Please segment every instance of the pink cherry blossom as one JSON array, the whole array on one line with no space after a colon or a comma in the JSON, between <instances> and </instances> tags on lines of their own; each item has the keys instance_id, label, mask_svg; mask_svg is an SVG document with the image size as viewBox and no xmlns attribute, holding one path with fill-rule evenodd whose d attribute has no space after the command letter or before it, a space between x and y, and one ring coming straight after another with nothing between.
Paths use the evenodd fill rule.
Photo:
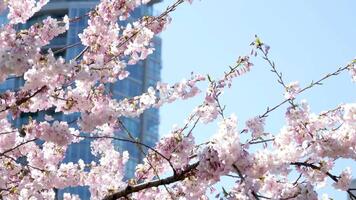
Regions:
<instances>
[{"instance_id":1,"label":"pink cherry blossom","mask_svg":"<svg viewBox=\"0 0 356 200\"><path fill-rule=\"evenodd\" d=\"M285 99L261 114L256 114L239 130L237 116L232 114L221 98L233 84L234 80L254 69L251 59L259 59L256 50L262 51L262 60L273 62L267 56L271 48L258 38L252 43L254 58L242 55L217 79L193 73L187 78L172 84L160 82L136 96L118 99L107 89L112 84L130 77L128 67L144 60L156 50L152 42L158 34L166 29L171 21L170 13L185 2L192 3L192 0L178 0L157 16L145 16L135 20L129 19L132 12L150 0L101 0L95 8L87 13L88 25L79 36L81 44L86 48L76 59L68 60L56 56L56 51L43 50L53 39L69 30L69 24L86 18L69 19L66 15L63 19L47 18L23 30L18 29L17 24L24 23L44 6L49 0L0 0L0 12L8 9L9 23L0 27L0 83L23 76L23 84L15 90L1 91L0 96L0 178L0 199L55 199L59 191L71 187L85 187L89 189L92 199L200 199L205 200L213 196L223 199L277 199L314 200L318 199L317 188L331 182L335 189L345 191L352 197L350 186L352 176L351 169L347 168L339 174L334 174L340 158L356 161L356 102L340 104L319 113L305 100L297 102L296 97L331 77L348 70L354 82L356 78L355 61L324 76L304 88L296 81L285 86ZM121 121L121 117L138 118L151 108L158 108L179 100L188 100L194 97L200 99L200 103L188 115L182 126L176 126L152 146L134 137ZM116 145L117 141L129 143L143 154L142 163L136 166L135 176L127 180L125 169L130 156L127 151L119 152ZM81 159L66 162L65 157L71 145L79 145L85 138L91 147L87 153L95 160L85 162ZM285 108L284 125L272 132L267 117L276 110ZM231 186L221 189L215 185L225 178L232 179ZM217 123L217 130L212 132L208 129L195 129L210 123ZM79 200L79 195L64 192L63 200ZM213 136L202 143L197 143L196 138L209 133ZM47 114L53 112L62 115L63 119ZM75 118L66 122L67 117ZM31 117L35 112L39 117Z\"/></svg>"},{"instance_id":2,"label":"pink cherry blossom","mask_svg":"<svg viewBox=\"0 0 356 200\"><path fill-rule=\"evenodd\" d=\"M38 0L40 1L32 0L26 0L22 1L12 0L8 0L7 3L9 8L9 12L8 17L10 19L10 23L14 24L21 23L25 23L33 14L37 12L45 5L50 1L48 0Z\"/></svg>"},{"instance_id":3,"label":"pink cherry blossom","mask_svg":"<svg viewBox=\"0 0 356 200\"><path fill-rule=\"evenodd\" d=\"M246 125L251 132L253 138L257 138L263 135L264 133L264 127L265 123L264 118L256 117L251 119L246 122Z\"/></svg>"},{"instance_id":4,"label":"pink cherry blossom","mask_svg":"<svg viewBox=\"0 0 356 200\"><path fill-rule=\"evenodd\" d=\"M340 177L337 182L333 184L334 187L338 189L342 190L346 191L345 190L349 189L350 184L351 184L352 177L351 170L350 168L346 168L340 175Z\"/></svg>"},{"instance_id":5,"label":"pink cherry blossom","mask_svg":"<svg viewBox=\"0 0 356 200\"><path fill-rule=\"evenodd\" d=\"M293 82L287 85L286 89L286 93L284 95L285 98L288 99L294 99L296 96L300 91L301 90L299 86L299 82L295 81L297 82Z\"/></svg>"}]
</instances>

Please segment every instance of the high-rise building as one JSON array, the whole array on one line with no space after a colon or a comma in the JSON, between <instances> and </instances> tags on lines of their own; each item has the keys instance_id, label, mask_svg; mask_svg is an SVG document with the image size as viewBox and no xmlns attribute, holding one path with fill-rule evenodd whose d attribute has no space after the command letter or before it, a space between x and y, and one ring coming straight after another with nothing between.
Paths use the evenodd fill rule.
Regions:
<instances>
[{"instance_id":1,"label":"high-rise building","mask_svg":"<svg viewBox=\"0 0 356 200\"><path fill-rule=\"evenodd\" d=\"M130 73L129 77L121 81L106 86L110 89L114 98L119 99L138 95L146 91L148 87L154 85L160 80L161 62L161 38L155 37L153 41L155 49L154 53L145 60L127 68ZM83 16L98 4L99 0L51 0L41 11L37 13L25 24L19 26L19 29L29 28L32 24L40 21L48 16L60 19L65 15L72 18ZM133 136L149 146L154 146L158 138L159 113L157 108L151 108L137 118L122 118L121 120ZM70 29L65 33L57 37L45 48L51 48L53 52L66 46L80 42L78 35L87 25L87 18L70 24ZM75 162L81 159L86 163L90 162L94 159L90 152L89 140L85 140L77 144L71 145L67 151L64 162ZM114 143L116 148L121 151L127 150L130 154L130 158L127 164L125 177L129 178L133 176L135 167L143 158L142 152L134 144L115 141ZM54 109L49 111L36 113L23 113L14 123L15 127L27 122L28 116L42 120L45 114L52 114L56 119L69 121L78 118L78 114L73 114L66 117L60 113L54 113ZM150 4L139 7L131 14L130 20L133 21L144 15L152 15L153 9L153 5L162 0L152 0ZM11 78L0 84L0 93L5 90L19 88L25 83L22 78ZM83 50L83 46L78 45L55 54L68 60L72 59ZM77 187L75 188L68 188L59 191L59 197L64 192L68 192L80 195L82 199L89 199L89 190L83 187ZM1 16L0 22L4 22L4 16ZM118 133L116 134L124 135L124 133Z\"/></svg>"},{"instance_id":2,"label":"high-rise building","mask_svg":"<svg viewBox=\"0 0 356 200\"><path fill-rule=\"evenodd\" d=\"M356 195L356 179L353 179L350 186L351 192L353 195ZM352 197L351 199L349 194L347 194L348 198L348 200L353 200Z\"/></svg>"}]
</instances>

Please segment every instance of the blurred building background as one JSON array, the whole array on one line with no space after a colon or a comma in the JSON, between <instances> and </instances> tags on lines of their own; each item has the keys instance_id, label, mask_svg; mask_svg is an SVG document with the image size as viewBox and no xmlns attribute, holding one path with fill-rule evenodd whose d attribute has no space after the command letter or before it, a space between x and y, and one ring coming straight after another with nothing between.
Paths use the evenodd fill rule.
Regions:
<instances>
[{"instance_id":1,"label":"blurred building background","mask_svg":"<svg viewBox=\"0 0 356 200\"><path fill-rule=\"evenodd\" d=\"M350 186L350 189L353 189L351 190L352 194L356 195L356 179L353 179ZM352 199L351 199L350 195L346 195L348 196L348 200L354 200Z\"/></svg>"},{"instance_id":2,"label":"blurred building background","mask_svg":"<svg viewBox=\"0 0 356 200\"><path fill-rule=\"evenodd\" d=\"M138 95L146 91L148 87L156 84L161 78L161 38L155 37L153 42L155 49L154 53L147 59L133 66L128 66L128 70L131 75L126 79L107 86L115 99L121 99ZM49 16L59 19L66 15L72 18L83 16L91 10L100 1L96 0L51 0L41 11L37 13L25 24L19 25L18 29L25 29ZM159 114L158 109L152 108L147 111L137 118L121 118L123 123L135 138L150 146L154 146L158 138ZM87 25L87 17L81 20L70 24L70 30L54 39L44 50L51 48L53 52L58 50L67 45L74 44L80 42L78 35ZM78 144L74 144L67 150L64 162L75 162L81 159L88 163L96 159L90 154L90 140L84 140ZM115 141L114 143L116 148L121 151L128 151L130 155L130 159L127 163L125 177L129 178L133 176L135 167L142 159L144 155L136 146L130 143ZM18 127L28 122L29 116L40 120L44 120L44 115L49 114L58 120L72 121L79 117L79 113L65 116L61 113L55 113L53 109L45 112L31 113L22 113L20 117L13 124ZM133 12L129 21L135 21L143 15L153 15L153 4L160 2L162 0L153 0L147 5L139 7ZM8 89L12 90L21 87L24 83L23 78L11 78L0 85L0 93ZM90 196L88 188L83 187L60 189L57 196L61 198L63 192L69 192L75 194L79 194L82 199L89 199ZM62 51L55 56L60 56L68 60L72 59L82 51L84 47L79 45ZM6 15L0 16L0 23L6 23ZM125 133L117 133L121 137L125 137Z\"/></svg>"}]
</instances>

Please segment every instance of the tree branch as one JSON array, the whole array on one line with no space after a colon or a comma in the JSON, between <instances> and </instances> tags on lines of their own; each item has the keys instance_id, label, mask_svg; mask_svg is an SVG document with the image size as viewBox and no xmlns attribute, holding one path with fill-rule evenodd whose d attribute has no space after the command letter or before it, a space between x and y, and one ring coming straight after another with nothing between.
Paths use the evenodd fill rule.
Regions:
<instances>
[{"instance_id":1,"label":"tree branch","mask_svg":"<svg viewBox=\"0 0 356 200\"><path fill-rule=\"evenodd\" d=\"M163 179L150 181L151 182L146 182L132 186L129 185L124 189L120 191L110 195L106 196L103 200L115 200L129 195L136 192L146 189L163 185L167 185L175 182L183 180L187 177L191 175L188 174L193 171L199 164L199 161L195 163L190 165L184 170L178 173L177 174Z\"/></svg>"},{"instance_id":2,"label":"tree branch","mask_svg":"<svg viewBox=\"0 0 356 200\"><path fill-rule=\"evenodd\" d=\"M300 94L307 90L312 88L313 87L317 85L321 85L322 81L323 81L333 76L337 76L338 75L343 71L347 70L351 65L352 64L348 64L347 66L337 69L335 72L329 73L321 78L317 81L316 82L312 81L309 85L300 90L298 94ZM264 118L268 116L269 113L275 110L287 102L289 102L289 99L286 99L275 106L271 108L267 107L267 108L266 112L259 116L260 118Z\"/></svg>"},{"instance_id":3,"label":"tree branch","mask_svg":"<svg viewBox=\"0 0 356 200\"><path fill-rule=\"evenodd\" d=\"M25 97L16 101L15 104L17 106L19 106L26 102L33 97L40 93L48 87L46 86L42 86L42 87L29 96L27 97ZM1 109L0 113L5 111L11 108L13 106L6 106L2 111Z\"/></svg>"},{"instance_id":4,"label":"tree branch","mask_svg":"<svg viewBox=\"0 0 356 200\"><path fill-rule=\"evenodd\" d=\"M33 139L32 139L21 143L15 146L14 147L4 151L5 152L0 153L0 157L3 156L8 153L24 145L28 143L33 142L37 140L37 138Z\"/></svg>"},{"instance_id":5,"label":"tree branch","mask_svg":"<svg viewBox=\"0 0 356 200\"><path fill-rule=\"evenodd\" d=\"M289 164L296 166L301 166L308 167L312 169L317 170L321 172L324 172L320 169L322 168L313 164L302 162L293 162ZM329 172L325 172L325 174L335 182L338 182L338 177L334 175ZM352 199L356 199L356 197L351 191L351 189L348 189L346 192L349 194Z\"/></svg>"}]
</instances>

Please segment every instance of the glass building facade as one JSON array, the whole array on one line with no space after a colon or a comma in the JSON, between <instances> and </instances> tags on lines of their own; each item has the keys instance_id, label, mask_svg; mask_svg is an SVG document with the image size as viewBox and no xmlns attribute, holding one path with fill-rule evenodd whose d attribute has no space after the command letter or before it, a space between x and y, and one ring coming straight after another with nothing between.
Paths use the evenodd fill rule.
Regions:
<instances>
[{"instance_id":1,"label":"glass building facade","mask_svg":"<svg viewBox=\"0 0 356 200\"><path fill-rule=\"evenodd\" d=\"M352 189L354 190L351 190L351 193L355 195L356 195L356 179L353 179L351 183L349 188ZM353 200L349 197L351 196L347 194L348 198L346 199L351 200Z\"/></svg>"},{"instance_id":2,"label":"glass building facade","mask_svg":"<svg viewBox=\"0 0 356 200\"><path fill-rule=\"evenodd\" d=\"M108 85L107 86L115 99L121 99L138 95L146 91L148 87L153 86L160 80L161 64L161 38L155 37L153 41L155 49L154 53L145 60L127 68L130 73L129 77L121 81ZM19 29L24 29L39 21L49 16L60 19L66 14L71 18L83 16L96 6L99 0L51 0L41 11L34 16L25 24L19 26ZM121 120L125 126L131 133L133 137L150 146L154 146L158 139L159 112L158 109L152 108L143 113L142 115L136 118L122 118ZM87 18L71 24L69 31L55 38L48 47L55 51L67 45L74 44L80 42L78 35L87 25ZM90 140L84 140L77 144L73 144L68 148L64 162L75 162L82 158L86 164L96 159L90 153ZM127 163L125 177L129 178L133 176L135 167L142 159L144 155L138 147L131 143L126 143L118 141L114 141L114 146L120 151L128 151L130 155L130 159ZM53 109L45 112L33 113L23 113L13 124L18 127L27 122L30 116L39 120L44 120L44 115L49 114L55 117L55 119L62 120L71 121L79 117L79 113L65 116L60 113L55 113ZM132 14L130 20L134 21L141 16L148 15L152 15L154 3L160 2L160 0L154 0L148 5L142 6L136 9ZM9 89L15 89L21 87L24 83L23 78L10 78L0 85L0 93ZM79 194L82 199L89 199L90 196L88 188L83 187L60 189L57 196L61 199L63 192L69 192L75 194ZM55 55L71 60L85 48L82 46L75 46L59 53ZM0 16L0 24L6 22L5 16ZM117 133L122 138L126 133Z\"/></svg>"}]
</instances>

